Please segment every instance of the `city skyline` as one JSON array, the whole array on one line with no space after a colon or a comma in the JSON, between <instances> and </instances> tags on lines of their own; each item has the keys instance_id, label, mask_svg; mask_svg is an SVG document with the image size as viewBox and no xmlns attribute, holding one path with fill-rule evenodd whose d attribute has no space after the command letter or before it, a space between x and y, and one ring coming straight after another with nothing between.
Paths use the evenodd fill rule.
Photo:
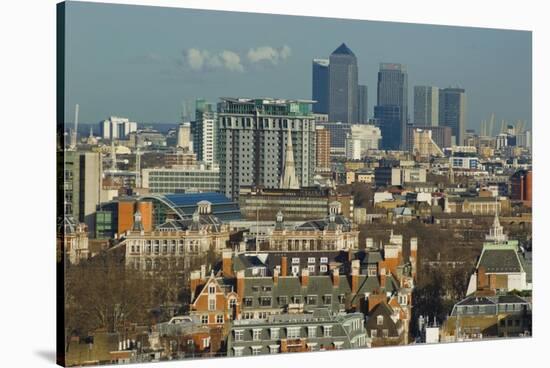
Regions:
<instances>
[{"instance_id":1,"label":"city skyline","mask_svg":"<svg viewBox=\"0 0 550 368\"><path fill-rule=\"evenodd\" d=\"M479 130L479 123L493 112L497 117L509 121L526 120L531 127L531 32L379 22L234 13L105 4L69 3L67 9L73 21L68 23L66 49L68 59L66 88L71 92L66 99L65 121L72 122L76 102L80 105L80 122L94 123L113 115L126 116L139 123L179 122L182 101L203 97L212 102L218 102L219 98L227 95L248 97L259 96L282 98L311 98L311 63L313 58L325 58L344 41L358 57L359 83L374 87L379 63L394 62L407 65L409 81L409 106L413 106L412 96L414 85L432 85L441 88L459 86L467 90L469 103L466 128ZM206 20L213 26L204 34L194 32L192 39L184 35ZM274 32L272 27L256 27L254 32L247 31L252 25L285 24ZM221 31L228 25L233 30L226 36ZM149 19L164 19L158 24L151 23ZM370 105L368 113L372 118L374 104ZM324 42L312 42L313 37L318 37ZM123 12L124 20L118 19Z\"/></svg>"}]
</instances>

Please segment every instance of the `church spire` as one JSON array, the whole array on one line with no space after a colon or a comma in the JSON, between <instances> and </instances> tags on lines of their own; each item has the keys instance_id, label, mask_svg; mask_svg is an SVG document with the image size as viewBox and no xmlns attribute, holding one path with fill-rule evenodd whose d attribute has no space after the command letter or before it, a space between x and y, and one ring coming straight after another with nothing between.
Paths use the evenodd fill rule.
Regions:
<instances>
[{"instance_id":1,"label":"church spire","mask_svg":"<svg viewBox=\"0 0 550 368\"><path fill-rule=\"evenodd\" d=\"M295 171L295 166L293 154L292 137L290 126L290 122L288 126L287 140L285 154L285 160L284 164L283 171L280 182L280 189L299 189L299 186Z\"/></svg>"},{"instance_id":2,"label":"church spire","mask_svg":"<svg viewBox=\"0 0 550 368\"><path fill-rule=\"evenodd\" d=\"M507 241L508 239L507 235L503 232L503 227L500 223L499 219L498 206L499 204L497 200L495 210L495 216L493 222L493 224L490 230L488 235L486 236L486 240L495 242L496 243L502 243Z\"/></svg>"}]
</instances>

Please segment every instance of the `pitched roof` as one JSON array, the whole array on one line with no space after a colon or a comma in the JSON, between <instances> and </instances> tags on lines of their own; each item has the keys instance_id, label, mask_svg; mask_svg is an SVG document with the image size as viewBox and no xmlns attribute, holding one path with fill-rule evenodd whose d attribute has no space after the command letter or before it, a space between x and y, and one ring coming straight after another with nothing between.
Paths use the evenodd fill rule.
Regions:
<instances>
[{"instance_id":1,"label":"pitched roof","mask_svg":"<svg viewBox=\"0 0 550 368\"><path fill-rule=\"evenodd\" d=\"M521 272L523 269L517 254L515 250L507 248L509 249L488 249L484 250L482 254L479 262L478 267L484 267L487 272Z\"/></svg>"}]
</instances>

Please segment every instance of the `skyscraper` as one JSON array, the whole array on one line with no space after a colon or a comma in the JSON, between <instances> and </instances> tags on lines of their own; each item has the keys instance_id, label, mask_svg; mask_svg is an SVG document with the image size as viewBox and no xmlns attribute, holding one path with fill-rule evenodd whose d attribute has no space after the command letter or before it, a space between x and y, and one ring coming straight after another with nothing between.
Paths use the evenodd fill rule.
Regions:
<instances>
[{"instance_id":1,"label":"skyscraper","mask_svg":"<svg viewBox=\"0 0 550 368\"><path fill-rule=\"evenodd\" d=\"M459 145L463 145L464 139L466 120L466 99L465 90L461 88L446 88L439 91L439 124L445 126L451 127L452 131L452 135L454 138L454 144Z\"/></svg>"},{"instance_id":2,"label":"skyscraper","mask_svg":"<svg viewBox=\"0 0 550 368\"><path fill-rule=\"evenodd\" d=\"M329 64L329 121L340 121L347 124L357 123L358 119L358 76L357 59L353 52L343 43L330 55Z\"/></svg>"},{"instance_id":3,"label":"skyscraper","mask_svg":"<svg viewBox=\"0 0 550 368\"><path fill-rule=\"evenodd\" d=\"M313 59L312 64L312 100L318 101L313 106L313 112L320 114L328 114L329 108L329 59Z\"/></svg>"},{"instance_id":4,"label":"skyscraper","mask_svg":"<svg viewBox=\"0 0 550 368\"><path fill-rule=\"evenodd\" d=\"M401 132L402 122L402 118L400 106L392 105L384 105L380 106L375 106L374 111L375 124L380 128L382 139L381 148L385 150L398 150L401 148L402 136Z\"/></svg>"},{"instance_id":5,"label":"skyscraper","mask_svg":"<svg viewBox=\"0 0 550 368\"><path fill-rule=\"evenodd\" d=\"M298 187L312 186L315 167L315 145L316 131L315 118L311 110L313 102L309 100L223 98L218 105L218 118L219 130L217 143L220 169L221 192L233 199L238 199L240 188L244 186L262 186L266 188L279 188L284 177L285 159L292 159L293 164L286 164L291 178L291 169L294 169L295 179L289 179L288 183ZM291 157L285 153L289 148L293 152ZM290 135L292 142L287 141Z\"/></svg>"},{"instance_id":6,"label":"skyscraper","mask_svg":"<svg viewBox=\"0 0 550 368\"><path fill-rule=\"evenodd\" d=\"M414 116L413 125L424 126L439 126L439 90L437 87L427 86L414 86Z\"/></svg>"},{"instance_id":7,"label":"skyscraper","mask_svg":"<svg viewBox=\"0 0 550 368\"><path fill-rule=\"evenodd\" d=\"M216 144L215 146L217 130L216 128L217 120L217 114L212 104L202 99L198 99L196 103L195 117L196 121L192 124L193 151L197 154L197 160L211 164L216 162Z\"/></svg>"},{"instance_id":8,"label":"skyscraper","mask_svg":"<svg viewBox=\"0 0 550 368\"><path fill-rule=\"evenodd\" d=\"M359 85L358 88L359 88L358 93L358 122L361 124L367 124L368 122L368 90L366 85Z\"/></svg>"},{"instance_id":9,"label":"skyscraper","mask_svg":"<svg viewBox=\"0 0 550 368\"><path fill-rule=\"evenodd\" d=\"M377 98L377 106L382 108L386 106L391 106L398 107L399 111L399 127L392 127L399 129L399 140L395 141L393 136L397 136L395 132L392 132L392 148L397 142L399 148L403 149L406 142L406 127L408 120L408 79L405 65L394 63L381 63L378 75ZM378 119L384 116L390 115L395 113L395 108L379 109ZM383 146L384 144L384 128L381 127L383 138ZM392 124L396 123L392 119ZM383 119L380 123L384 123ZM383 109L384 113L381 115Z\"/></svg>"}]
</instances>

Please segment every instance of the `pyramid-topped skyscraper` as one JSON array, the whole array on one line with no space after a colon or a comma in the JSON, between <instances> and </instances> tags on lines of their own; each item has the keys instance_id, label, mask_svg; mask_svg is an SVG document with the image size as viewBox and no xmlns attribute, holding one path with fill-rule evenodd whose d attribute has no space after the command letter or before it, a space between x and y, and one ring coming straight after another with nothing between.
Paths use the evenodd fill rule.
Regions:
<instances>
[{"instance_id":1,"label":"pyramid-topped skyscraper","mask_svg":"<svg viewBox=\"0 0 550 368\"><path fill-rule=\"evenodd\" d=\"M335 122L342 122L348 124L358 123L358 73L357 60L355 55L344 42L330 55L329 64L329 120Z\"/></svg>"}]
</instances>

